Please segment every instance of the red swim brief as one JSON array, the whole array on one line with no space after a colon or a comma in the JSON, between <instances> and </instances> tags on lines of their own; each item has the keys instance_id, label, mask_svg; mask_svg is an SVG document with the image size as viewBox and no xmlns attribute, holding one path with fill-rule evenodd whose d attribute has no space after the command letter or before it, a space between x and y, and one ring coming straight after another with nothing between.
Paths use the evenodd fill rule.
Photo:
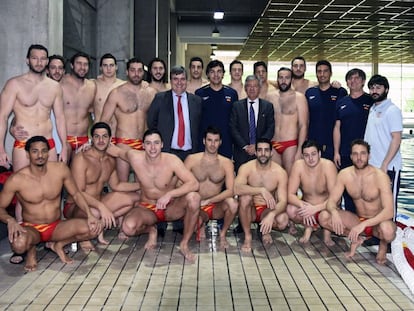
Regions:
<instances>
[{"instance_id":1,"label":"red swim brief","mask_svg":"<svg viewBox=\"0 0 414 311\"><path fill-rule=\"evenodd\" d=\"M71 147L72 151L76 151L78 148L87 143L88 143L89 139L88 136L67 136L67 141Z\"/></svg>"},{"instance_id":2,"label":"red swim brief","mask_svg":"<svg viewBox=\"0 0 414 311\"><path fill-rule=\"evenodd\" d=\"M127 145L133 149L136 150L142 151L144 150L143 145L143 141L140 139L134 139L122 138L116 137L115 140L116 140L116 144L123 144Z\"/></svg>"},{"instance_id":3,"label":"red swim brief","mask_svg":"<svg viewBox=\"0 0 414 311\"><path fill-rule=\"evenodd\" d=\"M296 139L297 140L292 140L280 142L272 141L272 146L279 154L283 154L284 151L288 148L293 146L297 146L298 144L298 140Z\"/></svg>"},{"instance_id":4,"label":"red swim brief","mask_svg":"<svg viewBox=\"0 0 414 311\"><path fill-rule=\"evenodd\" d=\"M201 205L201 210L202 210L206 213L207 213L208 216L210 220L213 219L213 210L216 206L216 204L214 203L209 203L209 204L202 206Z\"/></svg>"},{"instance_id":5,"label":"red swim brief","mask_svg":"<svg viewBox=\"0 0 414 311\"><path fill-rule=\"evenodd\" d=\"M373 236L373 227L371 226L369 226L365 228L364 231L365 234L368 238ZM362 222L366 220L368 218L360 217L359 218L360 222Z\"/></svg>"},{"instance_id":6,"label":"red swim brief","mask_svg":"<svg viewBox=\"0 0 414 311\"><path fill-rule=\"evenodd\" d=\"M261 220L261 216L264 211L265 210L267 209L267 205L255 205L256 213L256 217L255 222L260 222Z\"/></svg>"},{"instance_id":7,"label":"red swim brief","mask_svg":"<svg viewBox=\"0 0 414 311\"><path fill-rule=\"evenodd\" d=\"M51 238L54 231L56 227L60 222L61 220L59 219L49 224L34 224L26 222L23 222L21 225L24 227L32 227L37 230L40 234L40 242L45 242L50 241Z\"/></svg>"},{"instance_id":8,"label":"red swim brief","mask_svg":"<svg viewBox=\"0 0 414 311\"><path fill-rule=\"evenodd\" d=\"M14 145L13 147L17 149L24 149L26 144L26 141L23 141L15 140ZM53 138L47 139L50 150L55 148L55 142Z\"/></svg>"},{"instance_id":9,"label":"red swim brief","mask_svg":"<svg viewBox=\"0 0 414 311\"><path fill-rule=\"evenodd\" d=\"M140 206L144 207L154 212L155 215L157 219L157 222L164 222L166 221L165 216L165 210L157 209L156 208L156 204L143 202L140 202L139 205Z\"/></svg>"}]
</instances>

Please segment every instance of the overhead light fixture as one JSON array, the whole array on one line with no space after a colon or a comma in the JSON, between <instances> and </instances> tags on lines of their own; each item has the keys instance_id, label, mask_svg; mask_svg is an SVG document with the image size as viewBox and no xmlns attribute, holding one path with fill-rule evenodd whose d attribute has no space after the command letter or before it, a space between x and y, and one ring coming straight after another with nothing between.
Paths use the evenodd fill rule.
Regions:
<instances>
[{"instance_id":1,"label":"overhead light fixture","mask_svg":"<svg viewBox=\"0 0 414 311\"><path fill-rule=\"evenodd\" d=\"M217 44L211 44L211 49L213 50L217 50L218 49Z\"/></svg>"},{"instance_id":2,"label":"overhead light fixture","mask_svg":"<svg viewBox=\"0 0 414 311\"><path fill-rule=\"evenodd\" d=\"M217 11L216 9L213 15L214 19L217 20L222 20L224 17L224 13L223 11L218 9Z\"/></svg>"},{"instance_id":3,"label":"overhead light fixture","mask_svg":"<svg viewBox=\"0 0 414 311\"><path fill-rule=\"evenodd\" d=\"M216 55L215 54L213 50L212 50L210 55L210 59L214 59Z\"/></svg>"},{"instance_id":4,"label":"overhead light fixture","mask_svg":"<svg viewBox=\"0 0 414 311\"><path fill-rule=\"evenodd\" d=\"M211 36L214 38L216 38L220 37L220 33L216 25L212 32Z\"/></svg>"}]
</instances>

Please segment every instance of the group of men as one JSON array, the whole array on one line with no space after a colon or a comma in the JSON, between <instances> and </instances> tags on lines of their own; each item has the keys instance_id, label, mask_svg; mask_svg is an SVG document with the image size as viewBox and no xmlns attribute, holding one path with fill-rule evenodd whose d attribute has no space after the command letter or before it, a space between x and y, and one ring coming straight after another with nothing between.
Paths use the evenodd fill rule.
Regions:
<instances>
[{"instance_id":1,"label":"group of men","mask_svg":"<svg viewBox=\"0 0 414 311\"><path fill-rule=\"evenodd\" d=\"M365 74L357 68L347 73L346 80L351 93L348 97L344 88L331 85L332 66L327 60L316 63L317 85L304 78L306 64L302 56L293 59L290 66L278 69L276 83L267 80L267 64L261 61L254 64L254 72L242 82L243 63L237 60L230 63L231 85L223 85L224 65L220 60L209 61L205 71L208 81L201 78L204 65L201 58L193 57L189 63L190 80L184 66L171 67L168 85L165 63L157 57L148 66L149 80L144 82L145 66L141 60L132 57L126 64L127 82L116 78L117 63L114 55L106 54L100 60L101 75L95 80L86 79L90 63L88 54L77 53L70 60L72 72L64 75L64 59L56 56L48 57L48 50L42 45L32 45L27 52L28 73L9 79L0 96L0 140L5 138L8 116L14 111L15 119L10 131L16 139L12 157L15 174L7 182L0 197L0 220L8 224L10 243L15 254L27 253L26 270L36 270L35 245L40 242L53 242L48 245L66 263L71 262L62 246L79 240L83 249L90 250L95 246L89 240L96 237L102 243L107 243L102 232L103 228L121 227L120 238L148 233L147 249L155 248L157 240L157 223L182 220L184 225L180 251L187 260L195 260L188 244L193 234L203 239L205 224L209 219L224 219L219 240L223 247L229 247L225 234L238 213L245 239L241 251L250 251L252 246L251 223L259 223L263 243L272 243L271 229L296 231L293 222L304 224L305 230L301 242L307 242L318 223L325 229L324 240L327 245L333 245L330 232L347 235L351 241L350 258L363 240L360 233L377 236L381 241L376 261L384 264L387 245L395 236L393 193L387 173L395 180L394 197L397 193L401 161L398 157L402 129L398 124L401 113L387 98L389 86L385 77L376 75L369 81L370 97L364 93ZM4 211L15 194L24 210L16 209L16 219ZM71 164L47 162L58 160L52 128L56 128L61 145L58 159ZM63 209L65 220L61 220L60 195L63 185L69 194ZM356 205L353 210L340 210L338 206L344 190L348 196L344 207ZM9 161L2 143L0 149L0 165L6 166ZM362 140L364 136L372 146L373 166L369 164L370 145ZM130 181L130 169L134 172L135 182ZM108 194L103 191L107 183L111 190ZM57 125L52 125L51 112ZM89 145L88 131L92 122Z\"/></svg>"}]
</instances>

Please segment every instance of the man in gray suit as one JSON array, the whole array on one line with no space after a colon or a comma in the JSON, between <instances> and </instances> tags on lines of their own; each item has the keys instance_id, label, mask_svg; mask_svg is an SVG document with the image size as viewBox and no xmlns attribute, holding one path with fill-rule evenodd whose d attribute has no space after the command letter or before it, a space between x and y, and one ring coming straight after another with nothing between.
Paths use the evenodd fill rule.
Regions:
<instances>
[{"instance_id":1,"label":"man in gray suit","mask_svg":"<svg viewBox=\"0 0 414 311\"><path fill-rule=\"evenodd\" d=\"M242 164L255 158L255 147L256 139L263 138L271 139L273 137L275 125L274 116L274 111L272 103L259 98L260 88L260 81L255 75L248 75L245 80L245 90L248 97L238 101L233 104L230 121L230 127L234 145L233 156L235 163L235 167L236 173Z\"/></svg>"},{"instance_id":2,"label":"man in gray suit","mask_svg":"<svg viewBox=\"0 0 414 311\"><path fill-rule=\"evenodd\" d=\"M164 140L164 145L162 151L175 154L184 161L188 154L197 152L197 148L199 128L201 113L201 98L186 91L187 83L187 74L185 68L181 66L174 66L170 72L170 76L171 90L159 93L155 97L147 113L147 122L148 128L157 128L161 133Z\"/></svg>"}]
</instances>

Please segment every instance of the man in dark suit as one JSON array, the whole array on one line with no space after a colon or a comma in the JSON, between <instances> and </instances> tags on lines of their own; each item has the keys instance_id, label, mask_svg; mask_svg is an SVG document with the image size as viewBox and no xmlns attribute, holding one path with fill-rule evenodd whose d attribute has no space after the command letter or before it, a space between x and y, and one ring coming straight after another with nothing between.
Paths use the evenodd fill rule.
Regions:
<instances>
[{"instance_id":1,"label":"man in dark suit","mask_svg":"<svg viewBox=\"0 0 414 311\"><path fill-rule=\"evenodd\" d=\"M230 123L231 134L233 139L233 158L235 162L235 167L236 173L242 164L255 158L255 147L256 139L263 138L272 139L275 127L274 112L272 103L259 98L260 88L260 81L255 75L248 75L244 84L247 97L234 103L232 109Z\"/></svg>"},{"instance_id":2,"label":"man in dark suit","mask_svg":"<svg viewBox=\"0 0 414 311\"><path fill-rule=\"evenodd\" d=\"M170 76L171 90L156 94L147 113L147 122L148 128L157 128L161 133L164 141L164 145L162 151L175 154L184 161L187 155L198 151L198 137L201 114L201 98L186 91L187 83L187 74L185 68L181 66L174 66L170 72Z\"/></svg>"},{"instance_id":3,"label":"man in dark suit","mask_svg":"<svg viewBox=\"0 0 414 311\"><path fill-rule=\"evenodd\" d=\"M187 82L187 74L185 68L181 66L173 66L170 71L170 76L171 90L165 91L156 94L147 113L147 122L148 128L157 128L160 132L163 139L163 146L162 151L177 155L183 162L188 155L198 151L198 138L202 107L200 97L190 93L186 92ZM182 221L175 221L173 224L173 232L183 232ZM164 237L167 226L165 222L158 224L158 234Z\"/></svg>"}]
</instances>

